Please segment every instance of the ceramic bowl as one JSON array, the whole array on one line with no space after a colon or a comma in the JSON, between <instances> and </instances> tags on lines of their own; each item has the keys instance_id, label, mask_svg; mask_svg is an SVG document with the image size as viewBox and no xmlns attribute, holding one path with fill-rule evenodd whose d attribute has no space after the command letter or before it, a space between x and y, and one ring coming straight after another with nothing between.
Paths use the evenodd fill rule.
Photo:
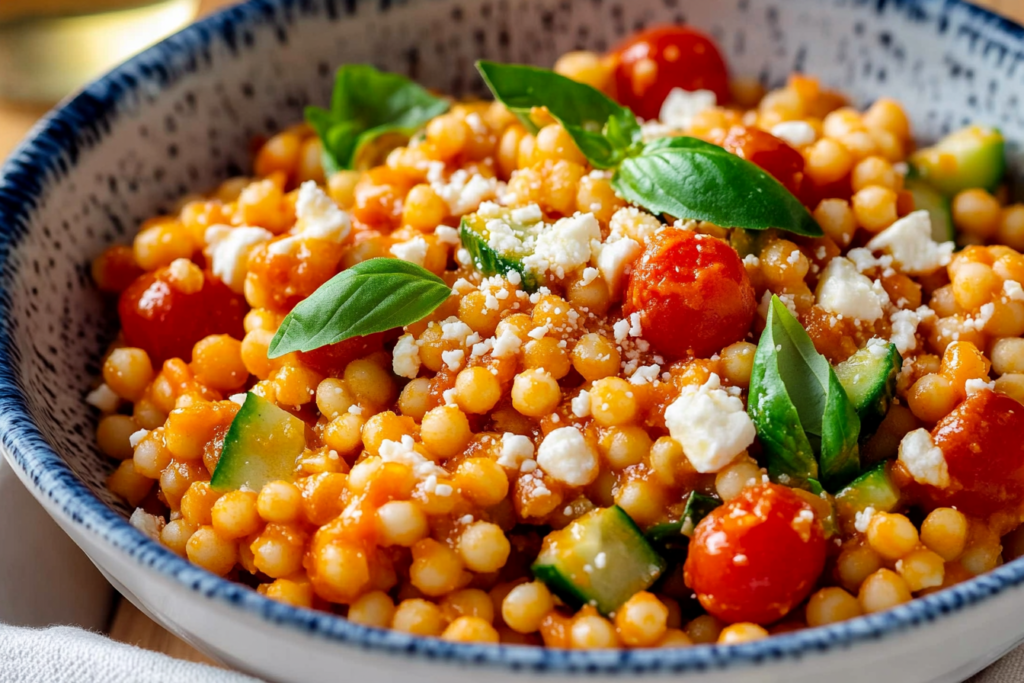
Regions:
<instances>
[{"instance_id":1,"label":"ceramic bowl","mask_svg":"<svg viewBox=\"0 0 1024 683\"><path fill-rule=\"evenodd\" d=\"M561 52L576 48L605 49L630 32L656 22L690 22L716 36L736 73L759 76L767 85L780 85L791 71L811 72L864 104L885 94L906 103L920 137L927 140L972 120L1000 126L1010 140L1024 140L1024 29L957 0L383 0L255 0L194 25L100 79L45 118L8 162L0 176L0 434L5 455L33 494L123 594L156 620L215 659L247 672L279 681L351 680L514 681L585 674L593 680L679 676L702 681L960 681L1024 640L1024 561L1015 561L976 579L881 614L738 646L705 646L686 649L589 652L455 644L358 626L334 616L285 606L198 569L143 536L126 522L126 509L103 488L112 466L94 447L95 412L83 402L103 350L116 331L110 309L89 282L89 261L111 243L128 241L142 219L249 167L249 140L301 119L305 104L327 102L335 65L368 61L456 95L482 91L471 65L476 57L550 65ZM1011 165L1023 166L1015 147Z\"/></svg>"}]
</instances>

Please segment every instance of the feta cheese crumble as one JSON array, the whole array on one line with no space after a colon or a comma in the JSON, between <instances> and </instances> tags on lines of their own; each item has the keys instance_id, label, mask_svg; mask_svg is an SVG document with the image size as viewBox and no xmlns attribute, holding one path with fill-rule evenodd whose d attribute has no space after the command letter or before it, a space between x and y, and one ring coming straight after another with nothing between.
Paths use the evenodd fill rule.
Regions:
<instances>
[{"instance_id":1,"label":"feta cheese crumble","mask_svg":"<svg viewBox=\"0 0 1024 683\"><path fill-rule=\"evenodd\" d=\"M524 266L533 272L540 273L552 272L559 278L589 263L591 256L591 240L601 240L600 226L592 213L578 213L571 217L561 219L540 232L537 238L534 252L523 259Z\"/></svg>"},{"instance_id":2,"label":"feta cheese crumble","mask_svg":"<svg viewBox=\"0 0 1024 683\"><path fill-rule=\"evenodd\" d=\"M698 472L705 473L717 472L724 468L753 443L756 433L756 429L741 400L724 389L717 374L711 374L706 383L699 387L685 387L679 397L666 409L665 418L670 434L682 447L688 458Z\"/></svg>"},{"instance_id":3,"label":"feta cheese crumble","mask_svg":"<svg viewBox=\"0 0 1024 683\"><path fill-rule=\"evenodd\" d=\"M968 379L965 383L965 391L967 396L970 396L980 391L995 391L995 381L986 381L983 379L974 379Z\"/></svg>"},{"instance_id":4,"label":"feta cheese crumble","mask_svg":"<svg viewBox=\"0 0 1024 683\"><path fill-rule=\"evenodd\" d=\"M421 236L417 236L407 241L394 244L390 249L390 253L399 259L412 263L423 267L428 249L428 245L425 239Z\"/></svg>"},{"instance_id":5,"label":"feta cheese crumble","mask_svg":"<svg viewBox=\"0 0 1024 683\"><path fill-rule=\"evenodd\" d=\"M688 91L677 87L670 91L663 102L659 115L660 122L671 129L680 130L686 130L690 128L693 118L704 111L714 108L717 104L717 98L714 92L707 90Z\"/></svg>"},{"instance_id":6,"label":"feta cheese crumble","mask_svg":"<svg viewBox=\"0 0 1024 683\"><path fill-rule=\"evenodd\" d=\"M828 312L872 323L882 317L885 304L889 303L887 294L867 277L859 272L853 262L846 258L836 257L831 260L826 267L817 286L817 298L819 306Z\"/></svg>"},{"instance_id":7,"label":"feta cheese crumble","mask_svg":"<svg viewBox=\"0 0 1024 683\"><path fill-rule=\"evenodd\" d=\"M579 418L585 418L591 415L591 400L590 393L586 390L582 390L578 395L571 400L571 408L574 415Z\"/></svg>"},{"instance_id":8,"label":"feta cheese crumble","mask_svg":"<svg viewBox=\"0 0 1024 683\"><path fill-rule=\"evenodd\" d=\"M627 273L634 262L643 254L643 248L636 240L628 237L606 243L601 246L596 259L597 268L607 285L611 295L614 299L620 294Z\"/></svg>"},{"instance_id":9,"label":"feta cheese crumble","mask_svg":"<svg viewBox=\"0 0 1024 683\"><path fill-rule=\"evenodd\" d=\"M804 147L813 144L817 139L817 132L811 125L804 121L786 121L775 125L771 130L771 134L796 148Z\"/></svg>"},{"instance_id":10,"label":"feta cheese crumble","mask_svg":"<svg viewBox=\"0 0 1024 683\"><path fill-rule=\"evenodd\" d=\"M235 292L241 294L248 269L249 254L256 245L269 241L274 237L272 233L260 227L232 227L221 225L215 225L206 229L204 238L211 250L211 272Z\"/></svg>"},{"instance_id":11,"label":"feta cheese crumble","mask_svg":"<svg viewBox=\"0 0 1024 683\"><path fill-rule=\"evenodd\" d=\"M405 334L399 338L393 352L393 370L396 375L410 379L415 379L418 375L421 364L421 360L419 354L419 347L413 335L409 334Z\"/></svg>"},{"instance_id":12,"label":"feta cheese crumble","mask_svg":"<svg viewBox=\"0 0 1024 683\"><path fill-rule=\"evenodd\" d=\"M501 448L497 463L501 466L515 470L519 470L525 462L532 459L534 455L534 446L530 439L526 436L505 432L501 439Z\"/></svg>"},{"instance_id":13,"label":"feta cheese crumble","mask_svg":"<svg viewBox=\"0 0 1024 683\"><path fill-rule=\"evenodd\" d=\"M905 273L912 275L927 275L949 264L955 246L953 242L937 243L932 239L932 227L929 213L923 210L914 212L900 219L870 240L866 246L868 250L877 251L887 250Z\"/></svg>"},{"instance_id":14,"label":"feta cheese crumble","mask_svg":"<svg viewBox=\"0 0 1024 683\"><path fill-rule=\"evenodd\" d=\"M589 484L597 477L599 469L598 458L581 433L573 427L562 427L549 433L540 444L537 456L537 463L542 470L553 478L569 486L580 487Z\"/></svg>"},{"instance_id":15,"label":"feta cheese crumble","mask_svg":"<svg viewBox=\"0 0 1024 683\"><path fill-rule=\"evenodd\" d=\"M103 383L95 389L87 394L85 399L88 404L93 406L105 413L111 413L117 410L121 399L107 384Z\"/></svg>"},{"instance_id":16,"label":"feta cheese crumble","mask_svg":"<svg viewBox=\"0 0 1024 683\"><path fill-rule=\"evenodd\" d=\"M930 434L926 429L920 428L905 435L900 443L898 459L904 464L910 473L917 482L943 488L950 486L950 478L947 465L942 451L934 443Z\"/></svg>"}]
</instances>

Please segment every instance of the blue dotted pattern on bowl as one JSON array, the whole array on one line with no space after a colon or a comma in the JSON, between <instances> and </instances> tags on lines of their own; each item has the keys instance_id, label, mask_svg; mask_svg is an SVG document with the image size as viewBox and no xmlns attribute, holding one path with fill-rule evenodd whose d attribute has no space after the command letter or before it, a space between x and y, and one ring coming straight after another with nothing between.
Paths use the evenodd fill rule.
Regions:
<instances>
[{"instance_id":1,"label":"blue dotted pattern on bowl","mask_svg":"<svg viewBox=\"0 0 1024 683\"><path fill-rule=\"evenodd\" d=\"M623 35L653 21L690 21L709 30L722 42L738 72L757 73L766 84L779 84L792 69L805 69L863 99L888 88L907 100L919 129L933 137L969 119L989 119L1022 140L1024 129L1016 95L1000 91L1000 82L1024 81L1024 31L1014 24L956 0L788 0L784 3L732 0L710 3L664 0L609 2L581 0L575 5L555 0L425 0L375 5L353 0L256 0L201 22L102 78L44 120L4 167L0 180L0 431L4 447L35 486L71 519L141 563L214 600L223 601L273 622L354 646L533 671L631 673L702 670L799 657L868 639L939 618L1024 581L1024 563L1014 562L981 577L882 614L738 646L664 650L580 652L456 644L359 626L333 616L289 607L196 568L136 531L125 521L125 508L107 493L102 482L111 466L94 449L92 433L95 417L80 402L113 327L88 280L88 259L110 242L127 239L129 226L188 191L241 172L246 140L300 118L303 105L328 98L331 64L373 55L380 66L412 74L431 85L455 92L479 91L480 83L469 78L472 57L550 63L559 53L577 46L603 50ZM304 22L327 22L346 38L329 45L300 42L322 58L313 64L296 54L253 67L245 78L198 93L189 88L190 78L273 42L286 47ZM915 34L959 43L935 72L902 38ZM89 152L131 126L133 145L120 144L116 171L78 172L96 159ZM233 127L211 125L197 138L189 136L189 120L203 114ZM813 31L820 39L809 43L787 39L783 24ZM241 106L264 107L282 120L239 115ZM59 187L60 196L82 200L67 211L48 202ZM134 113L164 105L161 119L135 120ZM967 109L948 108L951 93L962 96ZM307 81L294 77L297 64L316 74Z\"/></svg>"}]
</instances>

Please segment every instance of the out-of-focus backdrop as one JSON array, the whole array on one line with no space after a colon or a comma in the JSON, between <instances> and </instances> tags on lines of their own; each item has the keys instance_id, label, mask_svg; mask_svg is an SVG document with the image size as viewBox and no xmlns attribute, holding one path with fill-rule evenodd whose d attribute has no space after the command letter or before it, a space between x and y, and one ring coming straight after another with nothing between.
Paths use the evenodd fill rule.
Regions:
<instances>
[{"instance_id":1,"label":"out-of-focus backdrop","mask_svg":"<svg viewBox=\"0 0 1024 683\"><path fill-rule=\"evenodd\" d=\"M105 70L203 15L234 3L239 0L0 0L0 161L5 157L38 119L57 101ZM115 610L110 629L110 637L185 659L207 661L203 656L151 621L123 599ZM1024 0L973 0L978 4L988 6L1024 23Z\"/></svg>"}]
</instances>

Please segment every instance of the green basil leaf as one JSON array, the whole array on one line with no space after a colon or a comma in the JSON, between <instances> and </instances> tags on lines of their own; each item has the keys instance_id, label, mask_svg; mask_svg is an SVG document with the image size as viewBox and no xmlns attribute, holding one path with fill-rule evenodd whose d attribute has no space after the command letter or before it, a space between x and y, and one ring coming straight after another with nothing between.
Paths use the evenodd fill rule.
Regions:
<instances>
[{"instance_id":1,"label":"green basil leaf","mask_svg":"<svg viewBox=\"0 0 1024 683\"><path fill-rule=\"evenodd\" d=\"M400 75L382 72L369 65L344 65L337 72L330 110L309 106L305 113L307 122L314 128L323 143L325 170L329 173L353 168L362 148L388 133L398 133L401 139L406 139L431 119L447 111L449 104L447 100L432 95L420 86Z\"/></svg>"},{"instance_id":2,"label":"green basil leaf","mask_svg":"<svg viewBox=\"0 0 1024 683\"><path fill-rule=\"evenodd\" d=\"M767 456L769 473L773 480L814 490L838 490L859 472L859 453L857 441L860 425L856 412L828 361L817 352L805 330L778 298L773 295L765 328L756 350L748 401L748 412L758 428L758 435Z\"/></svg>"},{"instance_id":3,"label":"green basil leaf","mask_svg":"<svg viewBox=\"0 0 1024 683\"><path fill-rule=\"evenodd\" d=\"M624 159L612 178L612 185L622 197L656 214L666 213L677 218L705 221L721 226L760 230L772 228L812 237L823 235L820 227L799 200L772 176L754 164L712 144L690 137L672 137L657 140L645 146L640 154Z\"/></svg>"},{"instance_id":4,"label":"green basil leaf","mask_svg":"<svg viewBox=\"0 0 1024 683\"><path fill-rule=\"evenodd\" d=\"M439 277L421 267L403 260L388 258L375 258L360 263L338 274L319 287L312 295L297 305L285 318L269 346L268 358L276 358L293 351L309 351L350 338L384 331L416 322L427 316L449 297L452 291Z\"/></svg>"},{"instance_id":5,"label":"green basil leaf","mask_svg":"<svg viewBox=\"0 0 1024 683\"><path fill-rule=\"evenodd\" d=\"M564 127L593 166L602 169L614 168L635 148L641 144L641 130L633 113L594 88L545 69L521 65L500 64L488 61L477 61L477 68L495 98L509 108L533 134L538 129L529 116L533 107L546 107L549 113Z\"/></svg>"}]
</instances>

